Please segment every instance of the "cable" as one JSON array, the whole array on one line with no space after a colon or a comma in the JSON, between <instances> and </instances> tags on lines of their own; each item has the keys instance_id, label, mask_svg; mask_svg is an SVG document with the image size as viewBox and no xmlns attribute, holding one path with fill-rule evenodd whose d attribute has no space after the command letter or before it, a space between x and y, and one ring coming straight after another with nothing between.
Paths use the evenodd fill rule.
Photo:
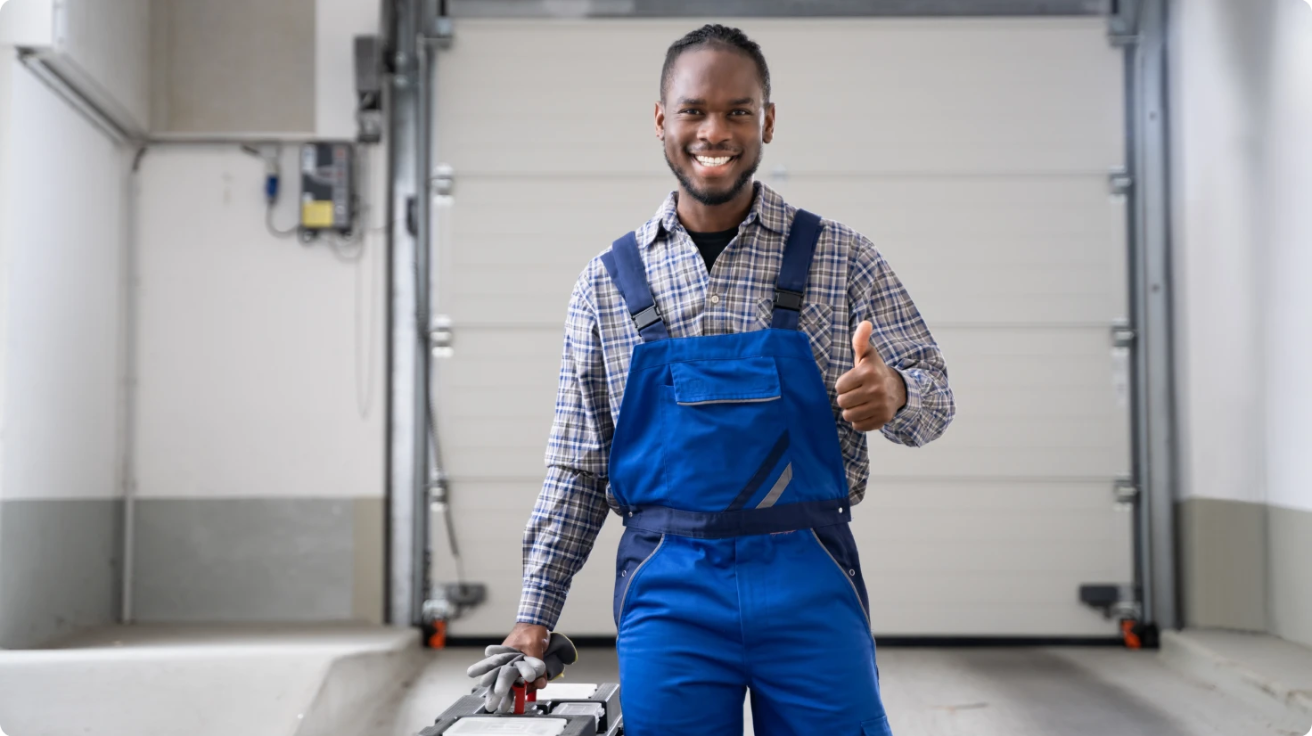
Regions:
<instances>
[{"instance_id":1,"label":"cable","mask_svg":"<svg viewBox=\"0 0 1312 736\"><path fill-rule=\"evenodd\" d=\"M265 183L264 190L266 205L265 223L267 231L276 238L288 238L296 236L299 231L299 226L286 230L278 228L273 221L275 209L279 195L281 174L281 166L282 144L279 142L274 145L274 153L269 155L249 144L241 144L240 149L244 152L262 160L265 165Z\"/></svg>"},{"instance_id":2,"label":"cable","mask_svg":"<svg viewBox=\"0 0 1312 736\"><path fill-rule=\"evenodd\" d=\"M276 227L273 222L274 210L273 204L269 204L266 208L266 213L265 222L267 231L275 237L282 238L288 238L295 237L299 230L298 226L287 230L283 230Z\"/></svg>"}]
</instances>

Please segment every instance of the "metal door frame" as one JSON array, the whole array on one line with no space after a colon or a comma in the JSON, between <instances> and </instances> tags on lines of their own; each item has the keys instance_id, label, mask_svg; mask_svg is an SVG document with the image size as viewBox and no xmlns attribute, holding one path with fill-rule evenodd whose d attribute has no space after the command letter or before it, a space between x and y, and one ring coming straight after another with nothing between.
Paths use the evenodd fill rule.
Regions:
<instances>
[{"instance_id":1,"label":"metal door frame","mask_svg":"<svg viewBox=\"0 0 1312 736\"><path fill-rule=\"evenodd\" d=\"M390 276L387 465L387 620L394 624L425 625L423 612L430 601L428 520L432 489L443 492L440 453L430 418L431 317L431 243L433 82L437 40L449 40L452 18L854 17L1102 16L1107 18L1109 43L1124 50L1126 157L1123 183L1129 187L1127 246L1133 374L1131 408L1135 534L1132 600L1123 600L1153 646L1157 627L1179 627L1175 497L1176 459L1169 237L1166 98L1166 0L813 0L802 14L791 0L580 0L570 3L547 0L384 0L383 21L392 69L386 108L389 119Z\"/></svg>"}]
</instances>

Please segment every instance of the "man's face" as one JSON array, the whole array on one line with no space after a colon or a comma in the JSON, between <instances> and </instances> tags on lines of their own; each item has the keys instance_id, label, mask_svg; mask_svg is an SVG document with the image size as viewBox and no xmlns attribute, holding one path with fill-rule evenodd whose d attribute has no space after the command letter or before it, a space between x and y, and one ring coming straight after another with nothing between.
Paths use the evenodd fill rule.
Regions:
<instances>
[{"instance_id":1,"label":"man's face","mask_svg":"<svg viewBox=\"0 0 1312 736\"><path fill-rule=\"evenodd\" d=\"M663 140L666 160L686 192L700 203L713 206L730 201L750 182L760 162L764 145L773 139L774 105L765 103L763 86L755 63L747 55L733 50L710 47L688 50L676 60L663 101L656 104L656 134Z\"/></svg>"}]
</instances>

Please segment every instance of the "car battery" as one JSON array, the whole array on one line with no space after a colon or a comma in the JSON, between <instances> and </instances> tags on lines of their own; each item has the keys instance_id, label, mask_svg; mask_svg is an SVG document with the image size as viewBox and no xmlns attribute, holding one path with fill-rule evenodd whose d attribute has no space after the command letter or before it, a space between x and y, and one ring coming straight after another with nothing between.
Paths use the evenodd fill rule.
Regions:
<instances>
[{"instance_id":1,"label":"car battery","mask_svg":"<svg viewBox=\"0 0 1312 736\"><path fill-rule=\"evenodd\" d=\"M536 699L522 703L523 713L491 714L484 710L485 687L477 687L468 695L462 697L439 716L433 725L419 732L418 736L494 736L504 734L519 736L623 736L623 727L618 685L613 683L593 684L549 684L536 693Z\"/></svg>"}]
</instances>

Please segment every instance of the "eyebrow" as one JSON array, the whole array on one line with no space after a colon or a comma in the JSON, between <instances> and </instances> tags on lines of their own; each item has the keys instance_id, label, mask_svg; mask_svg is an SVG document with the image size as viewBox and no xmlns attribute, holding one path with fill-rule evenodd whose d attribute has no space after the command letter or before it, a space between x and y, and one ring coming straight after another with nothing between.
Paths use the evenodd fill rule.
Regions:
<instances>
[{"instance_id":1,"label":"eyebrow","mask_svg":"<svg viewBox=\"0 0 1312 736\"><path fill-rule=\"evenodd\" d=\"M685 98L678 99L678 105L707 105L706 100L698 98ZM728 102L729 106L739 106L752 104L756 101L752 98L739 98Z\"/></svg>"}]
</instances>

